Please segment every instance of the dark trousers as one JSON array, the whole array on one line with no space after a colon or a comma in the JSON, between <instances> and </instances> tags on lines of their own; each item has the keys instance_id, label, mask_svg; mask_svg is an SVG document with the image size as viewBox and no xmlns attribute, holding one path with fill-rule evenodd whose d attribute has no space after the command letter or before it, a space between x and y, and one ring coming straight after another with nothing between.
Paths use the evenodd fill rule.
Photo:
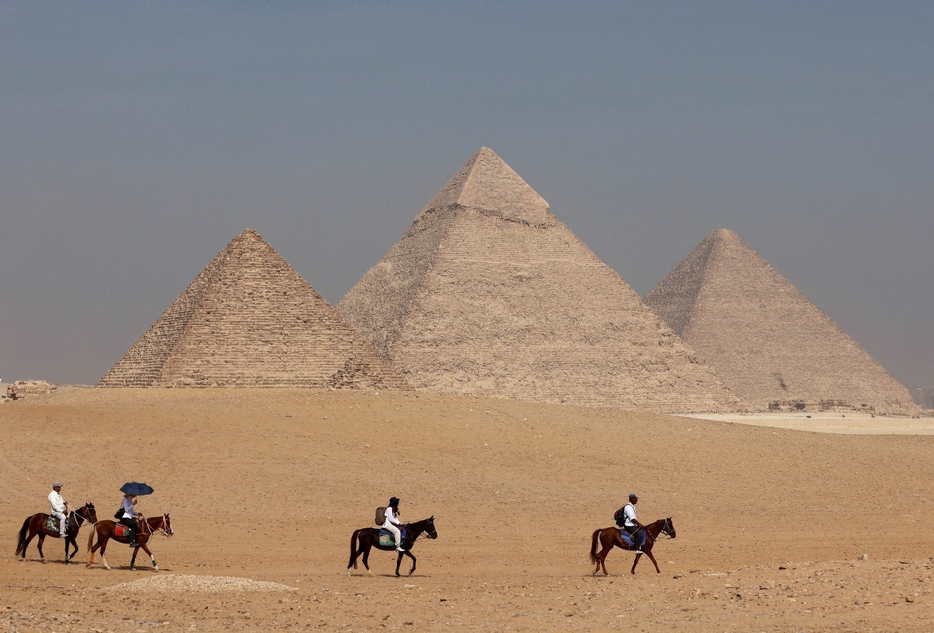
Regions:
<instances>
[{"instance_id":1,"label":"dark trousers","mask_svg":"<svg viewBox=\"0 0 934 633\"><path fill-rule=\"evenodd\" d=\"M636 526L629 527L627 526L623 526L623 529L632 536L634 544L637 549L641 549L641 546L644 542L644 534L641 532L644 528Z\"/></svg>"},{"instance_id":2,"label":"dark trousers","mask_svg":"<svg viewBox=\"0 0 934 633\"><path fill-rule=\"evenodd\" d=\"M120 519L120 523L129 528L130 532L130 538L131 542L136 542L136 536L139 529L137 521L133 519L125 517Z\"/></svg>"}]
</instances>

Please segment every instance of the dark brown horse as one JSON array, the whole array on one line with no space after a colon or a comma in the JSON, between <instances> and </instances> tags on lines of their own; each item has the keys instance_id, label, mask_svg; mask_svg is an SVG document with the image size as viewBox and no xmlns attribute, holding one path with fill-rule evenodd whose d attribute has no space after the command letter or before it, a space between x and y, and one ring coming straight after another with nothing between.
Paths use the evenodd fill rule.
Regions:
<instances>
[{"instance_id":1,"label":"dark brown horse","mask_svg":"<svg viewBox=\"0 0 934 633\"><path fill-rule=\"evenodd\" d=\"M157 563L148 547L150 537L156 533L160 533L166 536L173 536L173 531L168 513L160 516L139 521L140 528L137 534L138 547L134 548L130 566L130 570L135 570L135 562L140 546L150 557L154 570L159 571ZM129 534L116 535L115 530L118 524L111 520L104 520L97 523L96 528L89 536L88 543L89 559L86 567L91 567L94 561L95 552L100 549L101 559L106 569L111 569L106 560L105 553L109 539L120 543L130 544ZM98 542L94 545L94 537L96 533Z\"/></svg>"},{"instance_id":2,"label":"dark brown horse","mask_svg":"<svg viewBox=\"0 0 934 633\"><path fill-rule=\"evenodd\" d=\"M20 555L25 561L26 550L32 539L38 534L37 548L39 552L41 560L45 562L42 546L46 537L60 538L59 530L49 531L46 526L49 517L48 513L38 513L27 518L24 522L18 536L15 556ZM79 549L76 540L79 529L86 522L97 523L96 512L93 503L87 503L76 511L72 511L67 515L66 524L65 551L65 563L69 562L75 555ZM69 557L69 546L73 546L74 550Z\"/></svg>"},{"instance_id":3,"label":"dark brown horse","mask_svg":"<svg viewBox=\"0 0 934 633\"><path fill-rule=\"evenodd\" d=\"M376 548L385 551L392 551L396 550L396 545L380 545L379 540L379 528L364 528L356 530L352 535L350 560L347 569L350 576L352 568L357 568L357 559L362 552L362 561L369 574L373 575L368 565L368 558L371 548ZM416 540L422 533L426 533L429 538L434 539L438 537L432 517L413 523L404 524L405 532L402 546L405 551L398 553L395 575L400 576L399 570L403 555L409 556L413 562L409 575L415 571L417 561L410 551Z\"/></svg>"},{"instance_id":4,"label":"dark brown horse","mask_svg":"<svg viewBox=\"0 0 934 633\"><path fill-rule=\"evenodd\" d=\"M605 565L605 560L609 552L614 546L622 549L631 551L636 549L623 541L619 527L609 527L596 530L593 534L590 555L590 561L596 565L593 576L602 568L604 575L608 575ZM653 546L661 532L672 538L677 537L671 518L664 519L660 519L644 527L645 537L642 550L652 561L658 574L660 570L652 551ZM642 555L637 553L630 572L633 574ZM600 553L596 551L598 540L602 546Z\"/></svg>"}]
</instances>

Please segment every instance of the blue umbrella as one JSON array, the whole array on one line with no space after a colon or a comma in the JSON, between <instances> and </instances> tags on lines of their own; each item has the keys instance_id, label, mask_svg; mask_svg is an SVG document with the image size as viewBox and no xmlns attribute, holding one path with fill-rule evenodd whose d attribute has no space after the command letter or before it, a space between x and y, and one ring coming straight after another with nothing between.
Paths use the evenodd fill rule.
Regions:
<instances>
[{"instance_id":1,"label":"blue umbrella","mask_svg":"<svg viewBox=\"0 0 934 633\"><path fill-rule=\"evenodd\" d=\"M137 482L128 482L121 487L120 491L128 495L137 496L148 495L153 493L154 489L146 484Z\"/></svg>"}]
</instances>

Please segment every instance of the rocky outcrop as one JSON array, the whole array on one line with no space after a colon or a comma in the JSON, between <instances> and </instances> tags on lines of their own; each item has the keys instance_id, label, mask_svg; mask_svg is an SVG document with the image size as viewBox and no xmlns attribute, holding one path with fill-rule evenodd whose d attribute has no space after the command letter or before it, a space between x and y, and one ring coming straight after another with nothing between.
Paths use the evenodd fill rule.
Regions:
<instances>
[{"instance_id":1,"label":"rocky outcrop","mask_svg":"<svg viewBox=\"0 0 934 633\"><path fill-rule=\"evenodd\" d=\"M55 385L46 381L36 380L28 380L24 381L17 381L7 386L4 399L10 401L21 400L30 396L50 394L57 389Z\"/></svg>"}]
</instances>

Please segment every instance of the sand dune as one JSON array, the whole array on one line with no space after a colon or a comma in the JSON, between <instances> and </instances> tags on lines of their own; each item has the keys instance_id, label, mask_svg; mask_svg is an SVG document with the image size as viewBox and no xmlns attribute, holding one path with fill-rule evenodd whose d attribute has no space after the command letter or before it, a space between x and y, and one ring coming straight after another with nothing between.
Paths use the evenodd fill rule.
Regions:
<instances>
[{"instance_id":1,"label":"sand dune","mask_svg":"<svg viewBox=\"0 0 934 633\"><path fill-rule=\"evenodd\" d=\"M3 579L0 627L18 630L136 630L147 626L197 630L297 628L423 630L602 630L633 621L644 627L701 630L931 630L934 620L934 512L934 440L931 436L833 435L651 414L410 393L291 390L84 390L40 396L0 406L0 528L12 538L27 514L45 510L45 497L54 478L65 482L64 496L74 504L93 500L102 519L114 514L124 480L146 481L157 490L139 508L148 515L170 511L176 536L156 539L153 548L163 574L226 576L281 583L299 590L286 593L149 592L141 599L100 590L154 573L128 571L129 549L115 545L107 551L112 572L96 567L61 566L61 541L46 539L47 565L38 564L34 543L24 564L12 559L13 542L0 564ZM417 542L418 570L411 578L391 578L395 558L379 551L370 558L376 577L345 576L351 531L371 524L373 508L392 495L401 496L404 521L435 515L439 538ZM672 515L679 537L656 545L662 575L643 559L634 578L627 573L632 557L617 551L607 559L611 577L591 579L587 558L592 530L612 524L612 514L631 490L640 493L639 516L646 521Z\"/></svg>"}]
</instances>

